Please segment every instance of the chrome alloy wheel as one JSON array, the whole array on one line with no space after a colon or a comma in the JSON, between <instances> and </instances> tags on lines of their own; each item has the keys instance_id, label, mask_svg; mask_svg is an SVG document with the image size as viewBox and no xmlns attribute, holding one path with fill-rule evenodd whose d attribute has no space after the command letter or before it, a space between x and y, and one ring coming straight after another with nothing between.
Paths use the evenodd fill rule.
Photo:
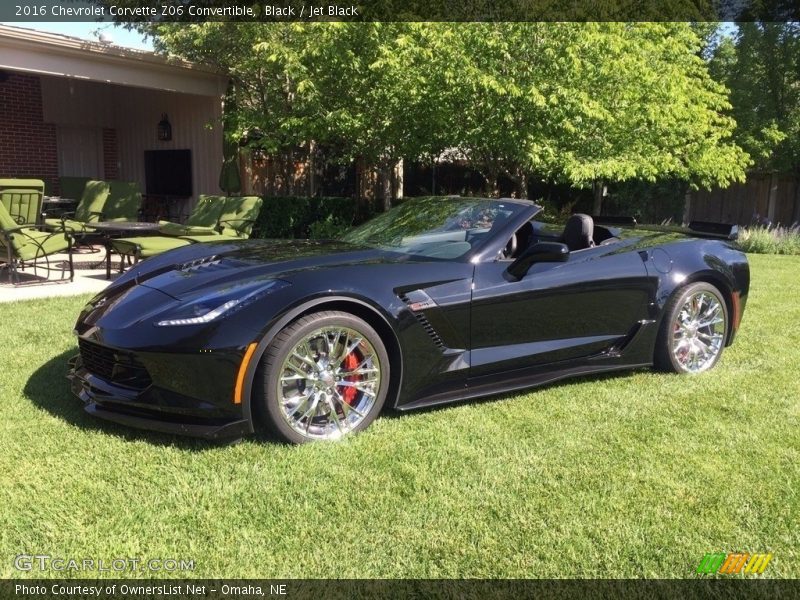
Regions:
<instances>
[{"instance_id":1,"label":"chrome alloy wheel","mask_svg":"<svg viewBox=\"0 0 800 600\"><path fill-rule=\"evenodd\" d=\"M685 372L699 373L712 366L723 348L727 325L721 299L708 291L698 291L687 298L677 314L673 324L671 350L676 361Z\"/></svg>"},{"instance_id":2,"label":"chrome alloy wheel","mask_svg":"<svg viewBox=\"0 0 800 600\"><path fill-rule=\"evenodd\" d=\"M334 326L317 329L306 335L292 349L283 362L277 384L277 394L281 416L294 431L310 439L336 439L351 431L361 423L374 405L381 385L382 367L375 349L365 336L352 328Z\"/></svg>"}]
</instances>

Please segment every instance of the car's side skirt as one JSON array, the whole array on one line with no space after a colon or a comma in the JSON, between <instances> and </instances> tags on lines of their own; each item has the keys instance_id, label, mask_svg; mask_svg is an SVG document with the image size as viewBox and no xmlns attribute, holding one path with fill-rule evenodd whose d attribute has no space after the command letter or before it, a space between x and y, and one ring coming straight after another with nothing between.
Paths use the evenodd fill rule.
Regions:
<instances>
[{"instance_id":1,"label":"car's side skirt","mask_svg":"<svg viewBox=\"0 0 800 600\"><path fill-rule=\"evenodd\" d=\"M510 376L500 381L496 380L483 383L475 383L467 387L455 389L416 400L396 407L399 411L405 411L494 395L502 394L545 385L559 380L586 375L650 367L652 362L634 364L596 365L583 365L536 373L527 372L516 376Z\"/></svg>"}]
</instances>

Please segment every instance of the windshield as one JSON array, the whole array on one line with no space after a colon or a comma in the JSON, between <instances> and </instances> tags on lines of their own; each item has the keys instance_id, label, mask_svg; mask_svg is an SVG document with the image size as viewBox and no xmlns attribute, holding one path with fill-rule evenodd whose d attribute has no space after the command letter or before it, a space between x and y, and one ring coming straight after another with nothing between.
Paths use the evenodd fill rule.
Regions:
<instances>
[{"instance_id":1,"label":"windshield","mask_svg":"<svg viewBox=\"0 0 800 600\"><path fill-rule=\"evenodd\" d=\"M512 217L522 211L525 205L495 200L454 197L441 198L423 198L410 200L395 208L374 218L343 236L344 241L415 255L445 259L455 259L461 257L483 242L493 229L501 227Z\"/></svg>"}]
</instances>

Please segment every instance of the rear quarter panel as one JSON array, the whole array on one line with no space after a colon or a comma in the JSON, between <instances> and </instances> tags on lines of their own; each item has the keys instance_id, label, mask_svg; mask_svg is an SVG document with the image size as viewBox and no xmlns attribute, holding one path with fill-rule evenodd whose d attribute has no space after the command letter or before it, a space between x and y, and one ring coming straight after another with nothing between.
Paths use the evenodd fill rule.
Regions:
<instances>
[{"instance_id":1,"label":"rear quarter panel","mask_svg":"<svg viewBox=\"0 0 800 600\"><path fill-rule=\"evenodd\" d=\"M657 284L656 301L661 321L664 317L664 309L672 296L680 289L693 282L704 281L712 284L719 289L725 297L730 318L733 318L734 310L732 297L734 293L739 293L741 314L746 304L750 280L749 265L745 254L732 242L716 239L701 239L658 235L642 240L640 252L646 253L645 265ZM725 345L731 345L735 336L735 330L729 326L729 335Z\"/></svg>"}]
</instances>

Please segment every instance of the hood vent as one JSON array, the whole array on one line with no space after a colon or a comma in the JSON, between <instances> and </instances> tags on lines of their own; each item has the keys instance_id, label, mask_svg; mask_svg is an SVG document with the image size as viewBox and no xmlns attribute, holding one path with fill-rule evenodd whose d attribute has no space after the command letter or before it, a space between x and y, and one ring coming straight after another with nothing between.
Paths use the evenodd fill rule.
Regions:
<instances>
[{"instance_id":1,"label":"hood vent","mask_svg":"<svg viewBox=\"0 0 800 600\"><path fill-rule=\"evenodd\" d=\"M181 264L177 266L176 270L184 272L193 272L201 269L218 265L221 261L221 257L217 255L214 255L198 259Z\"/></svg>"},{"instance_id":2,"label":"hood vent","mask_svg":"<svg viewBox=\"0 0 800 600\"><path fill-rule=\"evenodd\" d=\"M423 311L428 308L432 308L438 305L422 290L416 290L407 294L400 294L399 297L410 309L415 318L421 325L431 339L438 348L444 350L446 347L441 337L428 320ZM420 295L425 297L417 297Z\"/></svg>"}]
</instances>

